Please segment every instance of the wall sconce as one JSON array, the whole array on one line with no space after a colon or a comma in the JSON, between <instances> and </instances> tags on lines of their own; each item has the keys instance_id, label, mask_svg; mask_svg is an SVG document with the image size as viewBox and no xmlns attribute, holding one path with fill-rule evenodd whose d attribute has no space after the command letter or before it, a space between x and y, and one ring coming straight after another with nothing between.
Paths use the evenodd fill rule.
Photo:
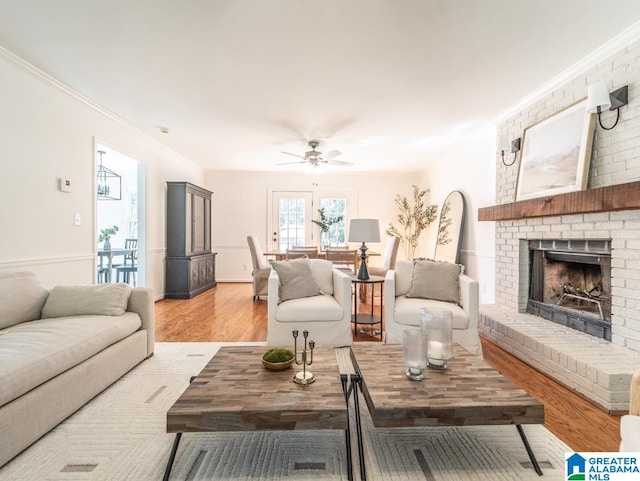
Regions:
<instances>
[{"instance_id":1,"label":"wall sconce","mask_svg":"<svg viewBox=\"0 0 640 481\"><path fill-rule=\"evenodd\" d=\"M515 163L517 158L517 154L521 149L521 138L515 138L511 143L511 151L514 155L513 159L510 163L506 163L505 160L505 152L504 148L501 152L502 158L502 163L506 166L511 166Z\"/></svg>"},{"instance_id":2,"label":"wall sconce","mask_svg":"<svg viewBox=\"0 0 640 481\"><path fill-rule=\"evenodd\" d=\"M616 126L619 120L621 107L628 104L628 86L622 87L610 93L608 92L605 82L599 82L588 87L588 94L587 113L597 113L600 127L604 130L611 130ZM607 109L617 111L616 119L614 123L611 127L604 127L601 120L601 113Z\"/></svg>"}]
</instances>

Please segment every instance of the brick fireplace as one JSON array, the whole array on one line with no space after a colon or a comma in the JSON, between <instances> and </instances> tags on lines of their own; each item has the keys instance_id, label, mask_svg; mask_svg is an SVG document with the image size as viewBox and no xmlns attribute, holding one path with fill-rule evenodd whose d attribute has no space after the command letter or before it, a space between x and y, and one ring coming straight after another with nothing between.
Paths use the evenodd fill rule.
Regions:
<instances>
[{"instance_id":1,"label":"brick fireplace","mask_svg":"<svg viewBox=\"0 0 640 481\"><path fill-rule=\"evenodd\" d=\"M579 192L479 209L479 220L496 220L496 305L481 307L481 333L504 349L612 412L624 412L628 407L630 376L640 364L640 181ZM568 283L601 299L602 317L597 308L581 306L579 299L562 307L557 305L562 293L557 289ZM537 263L552 267L550 272L532 277L532 270ZM540 311L560 311L561 322L546 315ZM593 327L573 329L585 319L590 319ZM568 205L574 212L561 215ZM601 333L592 332L594 327L603 328ZM540 300L531 300L532 291ZM532 286L532 279L539 284ZM552 284L545 287L545 280Z\"/></svg>"},{"instance_id":2,"label":"brick fireplace","mask_svg":"<svg viewBox=\"0 0 640 481\"><path fill-rule=\"evenodd\" d=\"M478 220L495 222L495 304L481 306L480 332L496 344L610 411L625 411L628 406L631 373L640 366L640 93L640 37L636 34L594 54L577 68L568 70L548 84L547 90L511 112L498 126L496 144L496 205L479 209ZM527 128L586 97L588 85L602 80L612 89L629 84L629 105L620 109L620 123L612 131L595 128L587 190L514 203L520 162L507 165L502 162L501 151L509 140L522 137ZM569 257L565 248L546 250L545 243L563 243L604 242L599 252L585 251L591 258L580 268L573 266L576 257ZM543 275L555 278L552 285L545 285L538 276L531 285L532 263L551 266L552 271ZM602 316L596 303L570 297L572 304L565 304L567 297L558 303L565 285L570 294L581 295L584 290L601 302ZM567 318L577 312L571 327L545 318L539 314L544 310L558 311ZM573 329L587 317L603 334L594 332L596 328L586 328L587 333ZM605 124L613 114L604 112ZM587 312L586 303L597 312ZM532 290L539 297L530 298Z\"/></svg>"}]
</instances>

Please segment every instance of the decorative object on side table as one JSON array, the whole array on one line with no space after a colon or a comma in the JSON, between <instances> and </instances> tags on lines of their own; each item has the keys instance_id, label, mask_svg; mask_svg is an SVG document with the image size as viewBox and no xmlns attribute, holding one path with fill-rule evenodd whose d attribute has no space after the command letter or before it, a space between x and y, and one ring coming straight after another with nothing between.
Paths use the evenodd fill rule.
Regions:
<instances>
[{"instance_id":1,"label":"decorative object on side table","mask_svg":"<svg viewBox=\"0 0 640 481\"><path fill-rule=\"evenodd\" d=\"M452 328L453 314L450 310L439 308L420 308L420 317L423 334L426 340L426 354L427 364L428 368L443 370L448 368L448 361L452 355Z\"/></svg>"},{"instance_id":2,"label":"decorative object on side table","mask_svg":"<svg viewBox=\"0 0 640 481\"><path fill-rule=\"evenodd\" d=\"M357 277L360 280L369 280L369 275L366 263L367 256L366 252L368 249L365 244L365 242L380 242L380 236L379 221L376 219L352 219L350 222L349 237L349 242L363 242L360 248L360 265L358 270Z\"/></svg>"},{"instance_id":3,"label":"decorative object on side table","mask_svg":"<svg viewBox=\"0 0 640 481\"><path fill-rule=\"evenodd\" d=\"M342 222L344 216L340 215L334 216L326 213L325 208L319 208L318 211L320 215L320 220L312 220L312 222L319 226L322 232L322 246L324 250L331 245L331 240L330 231L331 227Z\"/></svg>"},{"instance_id":4,"label":"decorative object on side table","mask_svg":"<svg viewBox=\"0 0 640 481\"><path fill-rule=\"evenodd\" d=\"M307 385L313 383L315 380L313 373L306 370L306 366L312 364L313 360L313 350L315 346L315 341L311 340L307 341L309 333L307 329L303 330L304 343L304 347L301 353L301 361L298 361L297 340L299 332L298 329L293 329L292 333L294 340L294 358L296 365L303 365L303 370L295 374L293 380L296 384Z\"/></svg>"},{"instance_id":5,"label":"decorative object on side table","mask_svg":"<svg viewBox=\"0 0 640 481\"><path fill-rule=\"evenodd\" d=\"M288 369L293 363L295 359L295 356L293 352L287 349L277 348L273 348L264 353L261 359L263 365L267 370L278 371Z\"/></svg>"},{"instance_id":6,"label":"decorative object on side table","mask_svg":"<svg viewBox=\"0 0 640 481\"><path fill-rule=\"evenodd\" d=\"M103 246L104 250L111 250L110 237L115 236L119 229L115 224L113 227L102 229L99 234L98 238L98 242L104 242Z\"/></svg>"},{"instance_id":7,"label":"decorative object on side table","mask_svg":"<svg viewBox=\"0 0 640 481\"><path fill-rule=\"evenodd\" d=\"M403 330L403 357L405 369L405 373L408 378L412 380L420 380L424 379L424 370L426 367L426 354L425 349L424 334L421 329L410 328Z\"/></svg>"}]
</instances>

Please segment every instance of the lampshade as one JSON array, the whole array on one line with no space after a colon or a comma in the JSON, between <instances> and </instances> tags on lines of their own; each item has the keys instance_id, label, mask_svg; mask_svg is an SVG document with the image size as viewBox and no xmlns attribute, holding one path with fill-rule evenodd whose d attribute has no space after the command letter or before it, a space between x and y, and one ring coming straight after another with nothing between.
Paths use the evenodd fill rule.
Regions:
<instances>
[{"instance_id":1,"label":"lampshade","mask_svg":"<svg viewBox=\"0 0 640 481\"><path fill-rule=\"evenodd\" d=\"M352 219L350 222L349 235L348 242L380 242L380 232L379 221L376 219Z\"/></svg>"},{"instance_id":2,"label":"lampshade","mask_svg":"<svg viewBox=\"0 0 640 481\"><path fill-rule=\"evenodd\" d=\"M611 107L611 102L608 89L604 82L598 82L598 83L590 85L588 89L587 113L598 113L607 110Z\"/></svg>"}]
</instances>

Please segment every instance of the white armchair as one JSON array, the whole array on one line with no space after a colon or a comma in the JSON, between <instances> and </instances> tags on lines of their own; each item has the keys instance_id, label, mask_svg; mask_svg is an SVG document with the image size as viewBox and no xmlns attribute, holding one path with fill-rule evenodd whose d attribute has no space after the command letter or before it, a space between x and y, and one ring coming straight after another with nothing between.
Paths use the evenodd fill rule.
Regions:
<instances>
[{"instance_id":1,"label":"white armchair","mask_svg":"<svg viewBox=\"0 0 640 481\"><path fill-rule=\"evenodd\" d=\"M267 345L289 346L293 343L292 330L297 329L301 331L305 329L309 330L309 339L313 339L317 344L332 347L352 345L351 316L351 278L343 272L333 268L332 262L321 259L308 259L315 282L322 293L318 295L287 300L280 303L279 292L280 280L276 268L272 269L268 283L268 324Z\"/></svg>"},{"instance_id":2,"label":"white armchair","mask_svg":"<svg viewBox=\"0 0 640 481\"><path fill-rule=\"evenodd\" d=\"M640 368L635 373L632 378L630 390L630 397L629 414L621 417L620 424L621 443L620 448L620 452L640 452Z\"/></svg>"},{"instance_id":3,"label":"white armchair","mask_svg":"<svg viewBox=\"0 0 640 481\"><path fill-rule=\"evenodd\" d=\"M460 304L440 300L412 297L406 297L411 287L413 268L413 263L409 261L397 261L395 269L387 272L384 285L384 309L387 343L401 343L403 330L407 328L420 326L419 309L425 307L437 307L451 310L453 314L453 342L458 343L474 354L482 355L478 329L479 309L479 291L478 282L466 275L460 274L458 278ZM434 279L434 282L441 282L441 279Z\"/></svg>"}]
</instances>

